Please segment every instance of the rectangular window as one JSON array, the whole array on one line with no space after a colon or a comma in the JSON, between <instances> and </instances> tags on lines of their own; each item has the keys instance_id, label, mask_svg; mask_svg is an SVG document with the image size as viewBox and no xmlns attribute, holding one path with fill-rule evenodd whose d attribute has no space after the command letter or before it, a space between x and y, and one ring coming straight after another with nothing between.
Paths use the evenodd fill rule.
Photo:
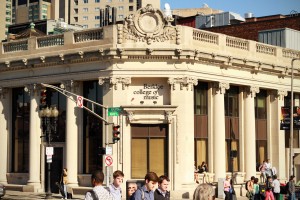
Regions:
<instances>
[{"instance_id":1,"label":"rectangular window","mask_svg":"<svg viewBox=\"0 0 300 200\"><path fill-rule=\"evenodd\" d=\"M230 89L227 90L224 96L225 112L225 116L231 116L238 117L239 115L239 87L235 86L230 86Z\"/></svg>"},{"instance_id":2,"label":"rectangular window","mask_svg":"<svg viewBox=\"0 0 300 200\"><path fill-rule=\"evenodd\" d=\"M83 12L88 12L88 8L83 8Z\"/></svg>"},{"instance_id":3,"label":"rectangular window","mask_svg":"<svg viewBox=\"0 0 300 200\"><path fill-rule=\"evenodd\" d=\"M124 6L119 6L118 8L119 10L123 10L124 8Z\"/></svg>"},{"instance_id":4,"label":"rectangular window","mask_svg":"<svg viewBox=\"0 0 300 200\"><path fill-rule=\"evenodd\" d=\"M83 16L83 20L85 21L88 20L88 16Z\"/></svg>"},{"instance_id":5,"label":"rectangular window","mask_svg":"<svg viewBox=\"0 0 300 200\"><path fill-rule=\"evenodd\" d=\"M102 168L102 155L98 155L97 149L103 145L103 123L96 117L92 114L84 110L83 113L83 137L82 135L83 141L83 147L82 151L83 159L83 173L88 174L97 169ZM101 104L103 103L103 99L102 86L99 85L97 81L89 81L83 83L83 95L84 97ZM99 107L95 107L95 112L102 116L102 109ZM84 104L87 108L92 109L92 104L85 100Z\"/></svg>"},{"instance_id":6,"label":"rectangular window","mask_svg":"<svg viewBox=\"0 0 300 200\"><path fill-rule=\"evenodd\" d=\"M131 142L131 163L132 167L131 170L132 178L136 179L135 178L139 179L144 177L147 172L152 171L156 172L158 174L168 174L168 161L167 154L168 156L167 137L167 125L163 124L155 125L141 125L135 124L131 126L132 139Z\"/></svg>"},{"instance_id":7,"label":"rectangular window","mask_svg":"<svg viewBox=\"0 0 300 200\"><path fill-rule=\"evenodd\" d=\"M203 82L198 82L198 84L194 89L194 114L201 115L207 115L208 111L208 102L207 98L208 88L208 84Z\"/></svg>"},{"instance_id":8,"label":"rectangular window","mask_svg":"<svg viewBox=\"0 0 300 200\"><path fill-rule=\"evenodd\" d=\"M95 16L95 20L99 20L100 18L100 16Z\"/></svg>"},{"instance_id":9,"label":"rectangular window","mask_svg":"<svg viewBox=\"0 0 300 200\"><path fill-rule=\"evenodd\" d=\"M111 3L113 1L111 0L107 0L108 3Z\"/></svg>"},{"instance_id":10,"label":"rectangular window","mask_svg":"<svg viewBox=\"0 0 300 200\"><path fill-rule=\"evenodd\" d=\"M129 11L133 11L134 7L133 9L133 6L129 6Z\"/></svg>"},{"instance_id":11,"label":"rectangular window","mask_svg":"<svg viewBox=\"0 0 300 200\"><path fill-rule=\"evenodd\" d=\"M124 15L118 15L119 20L120 19L124 19Z\"/></svg>"},{"instance_id":12,"label":"rectangular window","mask_svg":"<svg viewBox=\"0 0 300 200\"><path fill-rule=\"evenodd\" d=\"M95 0L95 3L100 3L100 0Z\"/></svg>"},{"instance_id":13,"label":"rectangular window","mask_svg":"<svg viewBox=\"0 0 300 200\"><path fill-rule=\"evenodd\" d=\"M95 12L100 12L100 8L98 7L96 7L95 10Z\"/></svg>"},{"instance_id":14,"label":"rectangular window","mask_svg":"<svg viewBox=\"0 0 300 200\"><path fill-rule=\"evenodd\" d=\"M83 25L81 26L85 29L88 29L88 25Z\"/></svg>"},{"instance_id":15,"label":"rectangular window","mask_svg":"<svg viewBox=\"0 0 300 200\"><path fill-rule=\"evenodd\" d=\"M100 24L95 24L95 28L99 28L100 26Z\"/></svg>"},{"instance_id":16,"label":"rectangular window","mask_svg":"<svg viewBox=\"0 0 300 200\"><path fill-rule=\"evenodd\" d=\"M12 94L12 147L11 172L27 173L29 170L29 130L30 108L30 96L24 90L24 88L14 88Z\"/></svg>"},{"instance_id":17,"label":"rectangular window","mask_svg":"<svg viewBox=\"0 0 300 200\"><path fill-rule=\"evenodd\" d=\"M88 3L88 0L83 0L83 3L86 4Z\"/></svg>"},{"instance_id":18,"label":"rectangular window","mask_svg":"<svg viewBox=\"0 0 300 200\"><path fill-rule=\"evenodd\" d=\"M129 0L129 3L133 3L134 1L133 0Z\"/></svg>"}]
</instances>

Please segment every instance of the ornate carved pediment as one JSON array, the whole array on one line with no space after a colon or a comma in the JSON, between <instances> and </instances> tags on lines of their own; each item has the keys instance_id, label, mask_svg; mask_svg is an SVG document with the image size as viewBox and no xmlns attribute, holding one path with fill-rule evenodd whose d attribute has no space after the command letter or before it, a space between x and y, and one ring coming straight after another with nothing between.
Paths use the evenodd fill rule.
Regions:
<instances>
[{"instance_id":1,"label":"ornate carved pediment","mask_svg":"<svg viewBox=\"0 0 300 200\"><path fill-rule=\"evenodd\" d=\"M169 16L164 16L161 10L154 8L149 4L145 7L140 9L134 14L130 14L125 20L125 25L118 25L118 44L124 43L128 41L135 42L145 42L148 44L155 42L174 41L174 43L179 44L180 42L180 35L179 31L176 27L169 25L173 20L173 18Z\"/></svg>"}]
</instances>

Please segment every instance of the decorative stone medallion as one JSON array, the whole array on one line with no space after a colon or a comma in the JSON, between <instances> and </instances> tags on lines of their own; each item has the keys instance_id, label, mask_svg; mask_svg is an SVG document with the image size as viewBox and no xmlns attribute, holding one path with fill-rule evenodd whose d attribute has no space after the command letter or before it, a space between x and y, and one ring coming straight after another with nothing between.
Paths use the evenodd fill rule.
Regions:
<instances>
[{"instance_id":1,"label":"decorative stone medallion","mask_svg":"<svg viewBox=\"0 0 300 200\"><path fill-rule=\"evenodd\" d=\"M178 45L180 42L180 35L178 29L170 24L173 20L173 18L165 17L161 10L153 8L151 4L149 4L145 7L140 9L134 14L129 15L125 20L125 25L118 25L118 44L129 42L145 42L150 45L153 41L154 42L175 41Z\"/></svg>"}]
</instances>

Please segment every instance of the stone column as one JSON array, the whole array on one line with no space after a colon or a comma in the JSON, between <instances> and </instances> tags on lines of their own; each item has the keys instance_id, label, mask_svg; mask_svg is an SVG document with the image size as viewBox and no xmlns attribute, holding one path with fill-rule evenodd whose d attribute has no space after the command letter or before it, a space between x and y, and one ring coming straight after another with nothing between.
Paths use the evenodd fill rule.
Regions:
<instances>
[{"instance_id":1,"label":"stone column","mask_svg":"<svg viewBox=\"0 0 300 200\"><path fill-rule=\"evenodd\" d=\"M7 179L6 174L8 171L8 142L9 144L8 135L9 132L8 127L8 120L7 122L8 116L8 108L10 108L9 104L9 100L11 100L7 97L8 89L6 88L2 88L1 86L0 91L0 114L1 112L0 119L0 153L1 166L0 169L0 183L3 184L7 184Z\"/></svg>"},{"instance_id":2,"label":"stone column","mask_svg":"<svg viewBox=\"0 0 300 200\"><path fill-rule=\"evenodd\" d=\"M41 125L40 127L41 120L39 116L39 104L38 104L40 97L39 91L40 87L39 88L37 84L32 84L30 85L26 85L24 89L25 91L29 93L30 97L30 114L29 135L29 179L26 185L33 186L33 191L37 191L37 189L41 188L40 171L40 153L41 137L40 139L41 133ZM32 191L32 187L29 187L25 189L27 190L28 188L28 191Z\"/></svg>"},{"instance_id":3,"label":"stone column","mask_svg":"<svg viewBox=\"0 0 300 200\"><path fill-rule=\"evenodd\" d=\"M66 105L66 166L65 166L68 170L68 185L72 187L73 186L74 187L78 186L78 125L76 119L76 103L71 100L72 99L67 98ZM66 90L72 92L72 93L76 93L76 88L78 87L77 83L71 80L72 81L65 81L62 85Z\"/></svg>"},{"instance_id":4,"label":"stone column","mask_svg":"<svg viewBox=\"0 0 300 200\"><path fill-rule=\"evenodd\" d=\"M271 93L270 106L271 108L268 117L270 119L269 128L270 132L269 135L271 146L270 144L271 150L270 149L271 158L271 162L273 167L276 167L277 171L277 175L279 179L284 180L287 178L286 169L286 162L282 162L286 160L285 153L285 131L280 129L281 111L281 107L284 106L284 98L287 94L287 90L274 90L269 93Z\"/></svg>"},{"instance_id":5,"label":"stone column","mask_svg":"<svg viewBox=\"0 0 300 200\"><path fill-rule=\"evenodd\" d=\"M178 77L176 78L169 78L168 82L171 86L171 105L175 105L178 106L174 114L177 115L177 121L178 143L176 149L179 149L178 153L175 154L176 158L175 169L175 177L181 177L175 182L180 184L174 186L174 189L181 189L188 186L186 185L193 183L194 177L193 171L194 161L194 102L194 97L193 90L194 86L198 83L197 79L189 77Z\"/></svg>"},{"instance_id":6,"label":"stone column","mask_svg":"<svg viewBox=\"0 0 300 200\"><path fill-rule=\"evenodd\" d=\"M224 95L226 91L226 89L229 89L229 83L223 82L213 83L213 142L213 154L214 172L215 174L214 179L216 182L220 178L225 178L226 174L226 170L225 149L225 120L224 99Z\"/></svg>"},{"instance_id":7,"label":"stone column","mask_svg":"<svg viewBox=\"0 0 300 200\"><path fill-rule=\"evenodd\" d=\"M245 147L245 171L246 173L245 178L249 180L251 176L255 176L256 174L256 169L255 165L256 161L256 141L255 120L255 108L254 99L256 95L256 93L259 93L259 88L255 86L251 86L249 87L245 87L244 90L244 115L245 113L244 120L244 135L245 143L244 141Z\"/></svg>"}]
</instances>

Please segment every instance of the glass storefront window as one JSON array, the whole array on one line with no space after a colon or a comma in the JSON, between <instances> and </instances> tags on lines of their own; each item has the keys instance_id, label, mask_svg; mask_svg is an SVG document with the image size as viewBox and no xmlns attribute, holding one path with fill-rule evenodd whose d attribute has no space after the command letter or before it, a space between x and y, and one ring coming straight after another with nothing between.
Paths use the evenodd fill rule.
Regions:
<instances>
[{"instance_id":1,"label":"glass storefront window","mask_svg":"<svg viewBox=\"0 0 300 200\"><path fill-rule=\"evenodd\" d=\"M14 88L12 96L12 129L12 158L11 171L19 173L27 173L29 170L29 129L30 107L30 96L24 90L24 88Z\"/></svg>"},{"instance_id":2,"label":"glass storefront window","mask_svg":"<svg viewBox=\"0 0 300 200\"><path fill-rule=\"evenodd\" d=\"M102 156L98 156L98 151L99 147L103 147L103 125L101 120L96 117L92 114L84 110L84 115L83 120L84 118L83 127L84 125L83 134L83 161L84 159L83 167L83 171L86 175L97 169L102 169ZM89 81L83 83L83 91L84 97L96 102L103 104L103 97L102 86L98 85L98 81ZM100 107L96 106L94 111L103 117L102 110ZM84 105L90 109L92 109L92 104L86 101L85 100Z\"/></svg>"},{"instance_id":3,"label":"glass storefront window","mask_svg":"<svg viewBox=\"0 0 300 200\"><path fill-rule=\"evenodd\" d=\"M152 125L144 125L132 124L131 127L132 138L131 143L131 171L132 177L130 178L137 179L143 179L146 173L150 171L153 171L160 175L165 174L163 175L168 175L168 159L167 155L168 151L167 138L167 133L168 133L166 124Z\"/></svg>"}]
</instances>

